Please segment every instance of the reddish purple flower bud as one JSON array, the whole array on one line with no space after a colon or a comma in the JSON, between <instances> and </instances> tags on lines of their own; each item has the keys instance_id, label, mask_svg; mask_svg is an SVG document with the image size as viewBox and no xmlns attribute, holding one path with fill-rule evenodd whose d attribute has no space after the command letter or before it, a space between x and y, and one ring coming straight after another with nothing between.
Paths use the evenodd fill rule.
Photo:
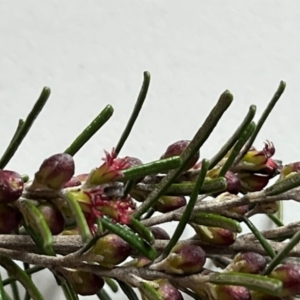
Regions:
<instances>
[{"instance_id":1,"label":"reddish purple flower bud","mask_svg":"<svg viewBox=\"0 0 300 300\"><path fill-rule=\"evenodd\" d=\"M69 282L72 284L74 289L76 293L83 296L94 295L101 289L103 288L105 282L104 282L103 278L98 276L93 273L81 271L71 271L68 273L64 272L64 274Z\"/></svg>"},{"instance_id":2,"label":"reddish purple flower bud","mask_svg":"<svg viewBox=\"0 0 300 300\"><path fill-rule=\"evenodd\" d=\"M7 204L4 204L0 203L0 234L8 234L18 229L19 226L22 219L22 216L20 212Z\"/></svg>"},{"instance_id":3,"label":"reddish purple flower bud","mask_svg":"<svg viewBox=\"0 0 300 300\"><path fill-rule=\"evenodd\" d=\"M44 160L44 161L40 167L39 171L35 173L35 178L31 188L39 187L38 188L42 187L46 187L50 189L57 190L63 189L64 185L73 177L75 167L73 158L68 154L64 153L60 153L52 156Z\"/></svg>"},{"instance_id":4,"label":"reddish purple flower bud","mask_svg":"<svg viewBox=\"0 0 300 300\"><path fill-rule=\"evenodd\" d=\"M229 230L217 227L209 227L201 225L197 225L193 224L193 228L194 228L199 238L204 242L209 244L218 245L230 245L234 243L237 235Z\"/></svg>"},{"instance_id":5,"label":"reddish purple flower bud","mask_svg":"<svg viewBox=\"0 0 300 300\"><path fill-rule=\"evenodd\" d=\"M225 175L225 178L227 182L227 187L226 191L232 194L238 194L240 191L241 186L239 178L238 179L237 175L230 171L227 171Z\"/></svg>"},{"instance_id":6,"label":"reddish purple flower bud","mask_svg":"<svg viewBox=\"0 0 300 300\"><path fill-rule=\"evenodd\" d=\"M16 201L22 194L24 186L24 183L21 176L17 173L13 171L5 170L0 170L0 203L10 203Z\"/></svg>"},{"instance_id":7,"label":"reddish purple flower bud","mask_svg":"<svg viewBox=\"0 0 300 300\"><path fill-rule=\"evenodd\" d=\"M300 265L292 264L283 264L281 265L280 265L271 272L270 277L278 279L282 281L282 286L283 284L282 290L280 296L282 297L293 296L300 293Z\"/></svg>"},{"instance_id":8,"label":"reddish purple flower bud","mask_svg":"<svg viewBox=\"0 0 300 300\"><path fill-rule=\"evenodd\" d=\"M251 295L249 291L249 290L242 286L222 285L218 285L215 287L215 291L217 295L217 298L215 299L230 300L249 300L251 299Z\"/></svg>"},{"instance_id":9,"label":"reddish purple flower bud","mask_svg":"<svg viewBox=\"0 0 300 300\"><path fill-rule=\"evenodd\" d=\"M75 177L73 177L62 187L64 188L68 188L77 186L81 185L81 181Z\"/></svg>"},{"instance_id":10,"label":"reddish purple flower bud","mask_svg":"<svg viewBox=\"0 0 300 300\"><path fill-rule=\"evenodd\" d=\"M235 256L233 260L232 266L230 266L230 269L235 272L248 273L255 274L259 273L265 269L267 262L264 256L254 252L247 252L245 253L240 253Z\"/></svg>"},{"instance_id":11,"label":"reddish purple flower bud","mask_svg":"<svg viewBox=\"0 0 300 300\"><path fill-rule=\"evenodd\" d=\"M72 177L64 186L64 188L74 187L77 186L81 185L86 182L86 181L88 178L89 174L87 173L83 174L80 174Z\"/></svg>"},{"instance_id":12,"label":"reddish purple flower bud","mask_svg":"<svg viewBox=\"0 0 300 300\"><path fill-rule=\"evenodd\" d=\"M241 191L244 193L251 192L260 191L265 187L266 187L269 181L269 177L268 176L250 173L239 173L238 176L239 180L240 178L241 187Z\"/></svg>"},{"instance_id":13,"label":"reddish purple flower bud","mask_svg":"<svg viewBox=\"0 0 300 300\"><path fill-rule=\"evenodd\" d=\"M168 147L166 151L161 157L161 159L164 159L175 156L180 156L184 151L190 143L190 141L188 140L181 140L172 144ZM200 152L198 151L194 156L186 167L185 170L186 171L193 167L197 162L200 156Z\"/></svg>"},{"instance_id":14,"label":"reddish purple flower bud","mask_svg":"<svg viewBox=\"0 0 300 300\"><path fill-rule=\"evenodd\" d=\"M205 263L206 259L206 255L203 249L199 246L188 244L177 244L166 258L160 262L151 266L150 268L156 270L162 270L167 273L174 274L192 274L199 273L202 269Z\"/></svg>"},{"instance_id":15,"label":"reddish purple flower bud","mask_svg":"<svg viewBox=\"0 0 300 300\"><path fill-rule=\"evenodd\" d=\"M241 185L240 180L236 174L230 171L227 171L225 175L226 183L227 183L226 192L230 193L231 194L237 194L239 193L241 189ZM208 177L214 179L212 178L216 178L219 176L220 168L216 168L211 170L207 173L207 175ZM225 191L223 191L221 192L216 193L212 196L216 196Z\"/></svg>"},{"instance_id":16,"label":"reddish purple flower bud","mask_svg":"<svg viewBox=\"0 0 300 300\"><path fill-rule=\"evenodd\" d=\"M186 205L186 201L185 197L181 196L163 196L159 198L159 199L154 205L154 209L160 212L164 213L172 211L177 209Z\"/></svg>"},{"instance_id":17,"label":"reddish purple flower bud","mask_svg":"<svg viewBox=\"0 0 300 300\"><path fill-rule=\"evenodd\" d=\"M47 203L48 204L43 204L38 206L39 211L43 214L45 220L52 234L55 235L59 234L64 230L65 222L63 215L61 213L53 204Z\"/></svg>"},{"instance_id":18,"label":"reddish purple flower bud","mask_svg":"<svg viewBox=\"0 0 300 300\"><path fill-rule=\"evenodd\" d=\"M162 300L183 300L182 294L179 291L179 290L172 285L170 283L167 279L161 279L153 281L159 285L159 287L157 291L159 295L160 295Z\"/></svg>"},{"instance_id":19,"label":"reddish purple flower bud","mask_svg":"<svg viewBox=\"0 0 300 300\"><path fill-rule=\"evenodd\" d=\"M155 239L164 240L169 240L170 238L169 234L162 228L157 226L152 226L154 227L149 227L150 230L153 234L155 238Z\"/></svg>"},{"instance_id":20,"label":"reddish purple flower bud","mask_svg":"<svg viewBox=\"0 0 300 300\"><path fill-rule=\"evenodd\" d=\"M135 167L143 164L141 160L138 158L129 156L125 156L127 157L124 157L124 159L128 165L127 169L128 168Z\"/></svg>"},{"instance_id":21,"label":"reddish purple flower bud","mask_svg":"<svg viewBox=\"0 0 300 300\"><path fill-rule=\"evenodd\" d=\"M101 238L100 238L90 251L91 254L102 256L104 259L99 261L99 264L105 267L111 268L119 264L125 260L131 253L131 249L130 245L117 235L113 234L109 234Z\"/></svg>"}]
</instances>

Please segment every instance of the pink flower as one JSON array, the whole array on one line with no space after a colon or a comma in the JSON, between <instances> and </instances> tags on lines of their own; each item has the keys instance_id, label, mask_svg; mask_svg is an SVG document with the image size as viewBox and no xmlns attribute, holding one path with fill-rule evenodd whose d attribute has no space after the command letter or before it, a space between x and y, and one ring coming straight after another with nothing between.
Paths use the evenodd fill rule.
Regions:
<instances>
[{"instance_id":1,"label":"pink flower","mask_svg":"<svg viewBox=\"0 0 300 300\"><path fill-rule=\"evenodd\" d=\"M105 151L105 158L103 158L104 162L101 166L93 170L90 174L88 180L89 184L94 185L101 185L101 184L110 182L116 178L123 177L122 171L128 168L129 164L126 158L117 158L114 149L113 149L111 153L109 153Z\"/></svg>"},{"instance_id":2,"label":"pink flower","mask_svg":"<svg viewBox=\"0 0 300 300\"><path fill-rule=\"evenodd\" d=\"M121 199L122 198L110 199L104 195L103 188L99 188L94 189L90 190L82 190L76 193L76 197L82 209L85 214L89 227L92 233L95 233L96 229L95 223L98 217L102 218L104 215L109 217L116 222L124 224L128 224L131 219L131 215L135 209L135 204L129 195L127 198Z\"/></svg>"}]
</instances>

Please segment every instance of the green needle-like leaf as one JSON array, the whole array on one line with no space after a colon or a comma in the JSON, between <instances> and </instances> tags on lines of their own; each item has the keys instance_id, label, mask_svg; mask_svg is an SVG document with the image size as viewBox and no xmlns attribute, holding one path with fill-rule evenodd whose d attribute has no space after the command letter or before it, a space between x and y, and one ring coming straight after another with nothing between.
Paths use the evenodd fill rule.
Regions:
<instances>
[{"instance_id":1,"label":"green needle-like leaf","mask_svg":"<svg viewBox=\"0 0 300 300\"><path fill-rule=\"evenodd\" d=\"M261 245L265 250L271 258L274 258L276 254L271 246L265 238L261 233L247 217L243 216L243 220L248 227L260 243Z\"/></svg>"},{"instance_id":2,"label":"green needle-like leaf","mask_svg":"<svg viewBox=\"0 0 300 300\"><path fill-rule=\"evenodd\" d=\"M40 271L46 269L43 267L37 266L33 266L35 267L32 267L24 271L28 274L28 275L33 274ZM7 278L4 280L3 281L3 286L4 286L11 283L12 282L16 281L17 279L11 276L12 277Z\"/></svg>"},{"instance_id":3,"label":"green needle-like leaf","mask_svg":"<svg viewBox=\"0 0 300 300\"><path fill-rule=\"evenodd\" d=\"M0 300L7 300L6 295L6 293L4 289L3 284L1 273L0 271Z\"/></svg>"},{"instance_id":4,"label":"green needle-like leaf","mask_svg":"<svg viewBox=\"0 0 300 300\"><path fill-rule=\"evenodd\" d=\"M177 168L181 165L182 160L179 156L175 156L173 157L159 160L152 162L127 169L123 171L122 172L122 173L124 177L121 177L120 180L129 180L141 178L150 175L164 172Z\"/></svg>"},{"instance_id":5,"label":"green needle-like leaf","mask_svg":"<svg viewBox=\"0 0 300 300\"><path fill-rule=\"evenodd\" d=\"M107 284L114 293L117 293L119 290L119 288L115 280L112 279L108 277L105 277L104 279L106 284Z\"/></svg>"},{"instance_id":6,"label":"green needle-like leaf","mask_svg":"<svg viewBox=\"0 0 300 300\"><path fill-rule=\"evenodd\" d=\"M19 205L19 207L27 225L32 229L41 240L43 244L43 249L48 253L52 253L54 256L54 251L52 245L53 240L52 235L52 234L46 221L43 215L33 203L29 200L22 200Z\"/></svg>"},{"instance_id":7,"label":"green needle-like leaf","mask_svg":"<svg viewBox=\"0 0 300 300\"><path fill-rule=\"evenodd\" d=\"M247 114L243 121L240 125L236 130L232 136L211 160L210 159L210 164L209 169L211 169L217 165L217 164L228 152L240 138L242 133L244 132L253 119L255 115L256 111L256 107L255 105L251 105Z\"/></svg>"},{"instance_id":8,"label":"green needle-like leaf","mask_svg":"<svg viewBox=\"0 0 300 300\"><path fill-rule=\"evenodd\" d=\"M65 194L65 198L72 212L80 233L83 243L87 243L91 238L92 237L85 217L78 202L76 198L73 194L72 192L66 192Z\"/></svg>"},{"instance_id":9,"label":"green needle-like leaf","mask_svg":"<svg viewBox=\"0 0 300 300\"><path fill-rule=\"evenodd\" d=\"M262 114L256 125L256 127L252 135L241 152L236 159L233 165L237 165L239 162L244 156L248 151L253 144L258 134L266 120L278 101L285 90L286 84L285 82L281 81L278 88L273 97Z\"/></svg>"},{"instance_id":10,"label":"green needle-like leaf","mask_svg":"<svg viewBox=\"0 0 300 300\"><path fill-rule=\"evenodd\" d=\"M223 177L230 168L232 165L235 159L243 147L254 131L255 129L255 123L253 122L251 122L244 131L241 135L241 136L234 146L229 156L221 169L219 173L219 176Z\"/></svg>"},{"instance_id":11,"label":"green needle-like leaf","mask_svg":"<svg viewBox=\"0 0 300 300\"><path fill-rule=\"evenodd\" d=\"M11 140L10 144L13 143L16 137L17 135L18 137L19 132L23 126L25 122L23 119L19 119L17 128Z\"/></svg>"},{"instance_id":12,"label":"green needle-like leaf","mask_svg":"<svg viewBox=\"0 0 300 300\"><path fill-rule=\"evenodd\" d=\"M242 229L239 222L235 220L215 214L210 213L198 212L194 214L190 218L189 222L195 223L195 224L213 227L217 227L222 228L238 233L242 232Z\"/></svg>"},{"instance_id":13,"label":"green needle-like leaf","mask_svg":"<svg viewBox=\"0 0 300 300\"><path fill-rule=\"evenodd\" d=\"M132 129L137 118L143 105L146 98L150 83L150 73L148 72L144 72L144 79L139 95L132 113L128 122L115 149L115 153L118 155L120 152Z\"/></svg>"},{"instance_id":14,"label":"green needle-like leaf","mask_svg":"<svg viewBox=\"0 0 300 300\"><path fill-rule=\"evenodd\" d=\"M111 105L107 105L100 113L83 131L74 141L64 152L73 156L79 151L82 147L99 129L109 120L113 113L113 108Z\"/></svg>"},{"instance_id":15,"label":"green needle-like leaf","mask_svg":"<svg viewBox=\"0 0 300 300\"><path fill-rule=\"evenodd\" d=\"M196 182L195 187L192 193L189 201L176 228L174 233L172 237L164 250L163 255L163 257L165 257L169 254L172 249L176 244L181 236L191 216L194 207L198 197L198 193L200 189L203 184L207 171L208 171L209 163L205 158L202 162L201 166L201 170L199 174L198 178Z\"/></svg>"},{"instance_id":16,"label":"green needle-like leaf","mask_svg":"<svg viewBox=\"0 0 300 300\"><path fill-rule=\"evenodd\" d=\"M34 300L42 300L44 299L38 289L34 284L31 279L25 271L21 269L18 265L9 258L7 256L0 254L0 263L2 266L4 268L20 282L28 292L32 298Z\"/></svg>"},{"instance_id":17,"label":"green needle-like leaf","mask_svg":"<svg viewBox=\"0 0 300 300\"><path fill-rule=\"evenodd\" d=\"M78 296L75 292L73 286L67 281L65 281L62 285L62 287L66 300L79 300L79 297Z\"/></svg>"},{"instance_id":18,"label":"green needle-like leaf","mask_svg":"<svg viewBox=\"0 0 300 300\"><path fill-rule=\"evenodd\" d=\"M122 281L118 280L117 281L120 287L126 296L127 296L128 300L139 300L139 299L132 287L129 286L129 285Z\"/></svg>"},{"instance_id":19,"label":"green needle-like leaf","mask_svg":"<svg viewBox=\"0 0 300 300\"><path fill-rule=\"evenodd\" d=\"M46 103L49 97L51 92L49 88L45 87L42 92L39 98L28 115L24 123L21 121L19 121L19 125L15 134L12 140L8 146L8 147L3 155L0 160L0 169L4 169L4 168L8 163L15 153L30 129L33 123L39 114Z\"/></svg>"},{"instance_id":20,"label":"green needle-like leaf","mask_svg":"<svg viewBox=\"0 0 300 300\"><path fill-rule=\"evenodd\" d=\"M286 245L272 260L267 267L263 273L264 275L268 275L269 274L273 271L275 267L281 263L283 259L285 259L289 252L299 243L300 239L300 231L298 231Z\"/></svg>"},{"instance_id":21,"label":"green needle-like leaf","mask_svg":"<svg viewBox=\"0 0 300 300\"><path fill-rule=\"evenodd\" d=\"M264 276L254 274L250 274L233 272L229 272L227 273L216 273L209 275L209 282L216 284L223 284L243 286L249 289L260 292L273 295L277 295L281 292L282 284L280 280L275 279Z\"/></svg>"},{"instance_id":22,"label":"green needle-like leaf","mask_svg":"<svg viewBox=\"0 0 300 300\"><path fill-rule=\"evenodd\" d=\"M275 215L269 214L271 215L266 215L279 227L284 226L284 224L279 220L281 219L278 219Z\"/></svg>"},{"instance_id":23,"label":"green needle-like leaf","mask_svg":"<svg viewBox=\"0 0 300 300\"><path fill-rule=\"evenodd\" d=\"M102 289L100 289L97 293L98 299L103 300L112 300L112 299L103 287Z\"/></svg>"},{"instance_id":24,"label":"green needle-like leaf","mask_svg":"<svg viewBox=\"0 0 300 300\"><path fill-rule=\"evenodd\" d=\"M298 173L296 174L291 176L281 181L277 182L271 186L265 189L264 192L266 196L274 196L288 191L292 189L300 186L300 173Z\"/></svg>"},{"instance_id":25,"label":"green needle-like leaf","mask_svg":"<svg viewBox=\"0 0 300 300\"><path fill-rule=\"evenodd\" d=\"M115 224L111 222L111 220L106 217L102 218L103 227L106 229L113 233L114 233L119 236L124 240L133 248L140 252L143 255L149 259L153 261L157 256L157 253L155 249L149 244L140 237L138 236L128 228L117 223Z\"/></svg>"},{"instance_id":26,"label":"green needle-like leaf","mask_svg":"<svg viewBox=\"0 0 300 300\"><path fill-rule=\"evenodd\" d=\"M182 154L181 156L182 160L182 163L180 167L174 170L170 171L164 179L159 184L157 189L153 190L148 197L134 214L134 218L140 219L143 214L149 210L155 203L165 192L173 182L181 173L193 157L197 151L198 151L208 138L224 113L229 107L233 100L233 96L229 91L225 91L221 96L218 102L208 116L203 124L195 135L191 142Z\"/></svg>"},{"instance_id":27,"label":"green needle-like leaf","mask_svg":"<svg viewBox=\"0 0 300 300\"><path fill-rule=\"evenodd\" d=\"M20 295L17 283L18 282L14 281L11 284L11 286L12 296L14 300L20 300ZM26 291L26 295L25 296L30 294ZM10 276L9 272L8 275ZM24 300L26 300L25 298Z\"/></svg>"},{"instance_id":28,"label":"green needle-like leaf","mask_svg":"<svg viewBox=\"0 0 300 300\"><path fill-rule=\"evenodd\" d=\"M153 234L149 228L145 226L139 221L134 218L132 218L130 222L129 227L135 231L135 232L139 234L141 238L145 239L148 243L153 244L155 241L154 235Z\"/></svg>"},{"instance_id":29,"label":"green needle-like leaf","mask_svg":"<svg viewBox=\"0 0 300 300\"><path fill-rule=\"evenodd\" d=\"M141 294L145 296L148 300L165 300L159 294L155 288L150 284L146 282L141 282L139 288L141 292Z\"/></svg>"},{"instance_id":30,"label":"green needle-like leaf","mask_svg":"<svg viewBox=\"0 0 300 300\"><path fill-rule=\"evenodd\" d=\"M227 184L226 180L223 176L218 178L205 180L202 186L198 192L198 194L208 194L226 190ZM190 196L193 191L195 187L195 182L189 183L190 182L187 182L183 183L175 183L170 186L164 194L164 195L173 196ZM147 192L145 193L149 193L158 188L160 186L157 184L141 184L143 185L137 184L132 190Z\"/></svg>"}]
</instances>

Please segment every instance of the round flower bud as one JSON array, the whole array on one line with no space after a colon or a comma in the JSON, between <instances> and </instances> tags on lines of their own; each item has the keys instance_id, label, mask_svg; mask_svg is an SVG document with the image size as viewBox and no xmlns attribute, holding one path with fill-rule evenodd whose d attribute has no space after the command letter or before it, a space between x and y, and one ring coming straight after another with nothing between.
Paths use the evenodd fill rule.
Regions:
<instances>
[{"instance_id":1,"label":"round flower bud","mask_svg":"<svg viewBox=\"0 0 300 300\"><path fill-rule=\"evenodd\" d=\"M0 170L0 203L10 203L16 201L22 194L24 186L24 183L21 176L17 173L13 171L5 170Z\"/></svg>"}]
</instances>

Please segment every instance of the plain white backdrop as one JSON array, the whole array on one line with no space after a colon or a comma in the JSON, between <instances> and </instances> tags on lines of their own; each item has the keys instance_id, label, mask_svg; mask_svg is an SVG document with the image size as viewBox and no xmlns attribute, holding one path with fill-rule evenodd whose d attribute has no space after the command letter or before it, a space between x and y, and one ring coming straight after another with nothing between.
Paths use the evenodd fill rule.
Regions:
<instances>
[{"instance_id":1,"label":"plain white backdrop","mask_svg":"<svg viewBox=\"0 0 300 300\"><path fill-rule=\"evenodd\" d=\"M275 157L287 163L300 159L299 119L300 55L300 12L296 1L168 1L44 1L0 1L0 105L1 134L0 153L4 151L16 127L19 118L25 118L44 86L48 86L53 90L49 101L16 154L7 167L21 173L33 174L45 157L64 151L81 130L109 103L116 109L111 119L75 157L77 173L86 172L99 164L104 149L109 150L116 144L129 116L139 91L144 71L150 71L152 79L148 97L134 129L121 154L136 156L147 162L159 158L169 144L180 139L191 139L223 91L229 89L235 98L233 103L208 141L201 150L201 156L210 158L226 140L243 118L251 104L257 104L257 118L276 90L280 80L288 82L286 91L257 138L255 145L261 148L266 139L274 142L276 149ZM46 300L63 299L50 276L35 275L34 280L46 294ZM299 211L294 203L288 202L285 206L285 222L299 219ZM255 219L262 229L271 225L266 218ZM121 295L112 299L124 299Z\"/></svg>"}]
</instances>

